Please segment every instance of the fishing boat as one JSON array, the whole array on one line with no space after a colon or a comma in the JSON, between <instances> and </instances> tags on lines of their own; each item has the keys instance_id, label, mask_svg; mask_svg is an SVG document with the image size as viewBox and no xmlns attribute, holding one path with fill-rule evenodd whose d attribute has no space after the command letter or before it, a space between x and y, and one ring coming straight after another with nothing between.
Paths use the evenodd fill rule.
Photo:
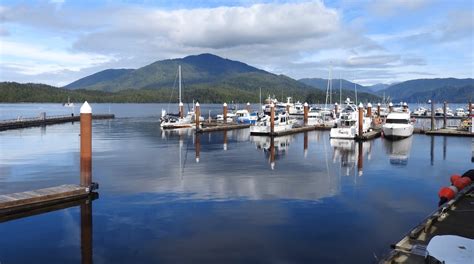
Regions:
<instances>
[{"instance_id":1,"label":"fishing boat","mask_svg":"<svg viewBox=\"0 0 474 264\"><path fill-rule=\"evenodd\" d=\"M394 139L399 139L409 137L413 134L414 126L411 120L409 111L405 112L392 112L388 114L385 124L382 127L382 131L385 138Z\"/></svg>"},{"instance_id":2,"label":"fishing boat","mask_svg":"<svg viewBox=\"0 0 474 264\"><path fill-rule=\"evenodd\" d=\"M74 103L70 102L70 97L68 97L67 103L63 103L63 106L66 107L74 107Z\"/></svg>"},{"instance_id":3,"label":"fishing boat","mask_svg":"<svg viewBox=\"0 0 474 264\"><path fill-rule=\"evenodd\" d=\"M292 129L293 125L289 118L288 113L284 112L276 112L274 119L274 127L273 132L275 133L287 131ZM271 134L271 117L267 115L264 116L257 121L255 125L250 127L250 135L267 135Z\"/></svg>"},{"instance_id":4,"label":"fishing boat","mask_svg":"<svg viewBox=\"0 0 474 264\"><path fill-rule=\"evenodd\" d=\"M161 117L160 120L160 124L161 128L166 129L187 128L191 128L195 125L194 122L195 118L194 108L185 115L184 114L184 105L181 98L182 83L181 70L181 64L178 67L179 91L179 113L177 114L166 113L166 110L162 109ZM201 121L204 118L199 117ZM194 102L193 105L194 107Z\"/></svg>"}]
</instances>

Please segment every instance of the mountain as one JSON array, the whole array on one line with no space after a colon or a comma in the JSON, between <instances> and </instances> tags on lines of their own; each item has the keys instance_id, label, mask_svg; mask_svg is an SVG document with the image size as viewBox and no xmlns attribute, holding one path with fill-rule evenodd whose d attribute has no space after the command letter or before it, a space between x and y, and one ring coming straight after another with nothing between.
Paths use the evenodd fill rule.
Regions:
<instances>
[{"instance_id":1,"label":"mountain","mask_svg":"<svg viewBox=\"0 0 474 264\"><path fill-rule=\"evenodd\" d=\"M435 79L419 79L411 80L392 85L386 89L378 92L379 96L383 93L395 101L399 101L416 102L423 98L429 98L431 96L444 96L446 97L439 100L455 102L451 100L459 100L464 97L463 103L473 97L474 83L474 79L470 78L465 79L447 78L437 78Z\"/></svg>"},{"instance_id":2,"label":"mountain","mask_svg":"<svg viewBox=\"0 0 474 264\"><path fill-rule=\"evenodd\" d=\"M469 101L474 99L474 85L467 85L460 87L446 86L442 87L432 90L428 91L416 92L405 98L401 98L401 101L414 102L426 102L429 100L434 100L434 102L441 102L446 101L452 103L465 103Z\"/></svg>"},{"instance_id":3,"label":"mountain","mask_svg":"<svg viewBox=\"0 0 474 264\"><path fill-rule=\"evenodd\" d=\"M379 83L380 84L376 84L369 86L366 87L371 91L375 93L376 92L381 91L386 89L393 84L389 84Z\"/></svg>"},{"instance_id":4,"label":"mountain","mask_svg":"<svg viewBox=\"0 0 474 264\"><path fill-rule=\"evenodd\" d=\"M83 78L76 81L65 86L64 88L73 89L78 89L90 86L99 86L103 85L103 82L106 82L112 80L116 80L125 75L133 71L133 69L108 69Z\"/></svg>"},{"instance_id":5,"label":"mountain","mask_svg":"<svg viewBox=\"0 0 474 264\"><path fill-rule=\"evenodd\" d=\"M170 98L177 101L177 74L178 64L182 67L183 101L199 100L203 102L221 102L225 101L258 102L260 89L263 97L274 95L281 99L291 96L298 100L305 100L307 92L312 91L319 98L324 98L325 92L317 91L311 87L286 76L273 74L238 61L229 60L210 54L200 54L178 59L173 59L158 61L135 70L124 69L120 70L106 70L83 78L65 86L64 88L75 89L95 90L113 92L128 90L159 90L170 95L167 99L163 98L162 102L169 102Z\"/></svg>"}]
</instances>

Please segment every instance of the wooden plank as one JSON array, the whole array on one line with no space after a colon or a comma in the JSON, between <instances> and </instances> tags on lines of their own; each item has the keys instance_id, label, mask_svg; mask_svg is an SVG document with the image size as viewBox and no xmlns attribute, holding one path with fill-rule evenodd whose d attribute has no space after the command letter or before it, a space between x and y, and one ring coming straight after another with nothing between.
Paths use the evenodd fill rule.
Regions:
<instances>
[{"instance_id":1,"label":"wooden plank","mask_svg":"<svg viewBox=\"0 0 474 264\"><path fill-rule=\"evenodd\" d=\"M474 133L472 133L468 131L461 131L450 129L440 129L436 130L431 130L425 131L425 134L428 135L434 135L453 136L472 137L474 137Z\"/></svg>"},{"instance_id":2,"label":"wooden plank","mask_svg":"<svg viewBox=\"0 0 474 264\"><path fill-rule=\"evenodd\" d=\"M10 213L19 210L23 210L34 207L73 199L77 199L89 195L90 191L89 188L84 187L76 185L63 185L59 186L30 191L3 195L0 195L0 215Z\"/></svg>"}]
</instances>

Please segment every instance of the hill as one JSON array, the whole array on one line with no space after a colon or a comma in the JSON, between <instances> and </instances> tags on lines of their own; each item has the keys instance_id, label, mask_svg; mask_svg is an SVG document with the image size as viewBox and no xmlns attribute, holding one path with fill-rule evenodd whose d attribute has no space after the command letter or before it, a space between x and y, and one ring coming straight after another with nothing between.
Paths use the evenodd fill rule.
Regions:
<instances>
[{"instance_id":1,"label":"hill","mask_svg":"<svg viewBox=\"0 0 474 264\"><path fill-rule=\"evenodd\" d=\"M312 91L318 99L324 98L325 93L321 91L316 91L311 87L286 76L273 74L238 61L229 60L210 54L200 54L178 59L173 59L158 61L135 70L124 69L118 70L109 69L83 78L65 86L65 88L74 89L94 90L112 92L127 90L162 90L161 93L170 95L170 97L159 99L163 102L169 102L171 97L173 102L177 100L177 67L181 64L183 84L183 101L199 100L203 102L221 102L225 101L258 102L260 89L262 90L262 97L274 95L281 99L291 96L298 100L304 100L308 92Z\"/></svg>"},{"instance_id":2,"label":"hill","mask_svg":"<svg viewBox=\"0 0 474 264\"><path fill-rule=\"evenodd\" d=\"M465 85L467 86L458 87L446 86L438 88L434 90L420 92L416 92L410 95L409 97L400 99L403 101L414 102L426 102L429 100L433 100L436 102L441 102L446 101L452 103L465 103L470 100L474 100L474 85Z\"/></svg>"},{"instance_id":3,"label":"hill","mask_svg":"<svg viewBox=\"0 0 474 264\"><path fill-rule=\"evenodd\" d=\"M353 92L355 85L359 91L363 92L362 91L366 92L369 91L367 87L348 81L344 79L332 79L332 84L333 90L339 90L339 86L340 87L344 90L352 90ZM321 90L326 91L328 84L328 79L318 78L302 78L304 79L299 79L298 81L310 86L317 88Z\"/></svg>"},{"instance_id":4,"label":"hill","mask_svg":"<svg viewBox=\"0 0 474 264\"><path fill-rule=\"evenodd\" d=\"M438 78L436 79L419 79L411 80L392 85L386 89L378 92L379 96L384 93L395 101L401 101L416 102L423 98L428 98L431 96L446 96L440 99L455 102L452 100L459 100L460 98L464 98L464 102L472 98L472 89L474 89L474 79L469 78L467 79L445 78Z\"/></svg>"}]
</instances>

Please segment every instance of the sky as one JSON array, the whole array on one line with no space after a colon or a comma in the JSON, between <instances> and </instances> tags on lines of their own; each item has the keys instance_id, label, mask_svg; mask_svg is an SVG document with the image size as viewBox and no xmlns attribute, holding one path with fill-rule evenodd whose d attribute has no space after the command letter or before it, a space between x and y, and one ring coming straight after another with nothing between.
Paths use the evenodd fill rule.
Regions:
<instances>
[{"instance_id":1,"label":"sky","mask_svg":"<svg viewBox=\"0 0 474 264\"><path fill-rule=\"evenodd\" d=\"M177 58L204 53L211 53L226 58L240 61L276 74L282 74L295 78L328 78L331 68L332 78L344 78L365 85L400 82L411 79L452 77L461 78L474 78L474 0L353 0L303 1L214 0L176 1L82 1L62 0L40 1L19 1L1 0L0 7L0 81L32 82L61 86L104 69L115 68L139 68L158 60Z\"/></svg>"}]
</instances>

